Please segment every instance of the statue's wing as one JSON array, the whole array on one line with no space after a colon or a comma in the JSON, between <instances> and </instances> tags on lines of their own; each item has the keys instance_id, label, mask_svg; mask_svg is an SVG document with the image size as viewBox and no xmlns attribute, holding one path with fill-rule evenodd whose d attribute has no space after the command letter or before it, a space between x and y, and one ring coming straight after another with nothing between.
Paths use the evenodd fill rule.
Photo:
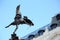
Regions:
<instances>
[{"instance_id":1,"label":"statue's wing","mask_svg":"<svg viewBox=\"0 0 60 40\"><path fill-rule=\"evenodd\" d=\"M20 6L19 4L16 8L16 14L19 14L20 12Z\"/></svg>"},{"instance_id":2,"label":"statue's wing","mask_svg":"<svg viewBox=\"0 0 60 40\"><path fill-rule=\"evenodd\" d=\"M29 19L24 19L24 22L29 25L32 26L35 24Z\"/></svg>"},{"instance_id":3,"label":"statue's wing","mask_svg":"<svg viewBox=\"0 0 60 40\"><path fill-rule=\"evenodd\" d=\"M16 15L14 19L18 19L22 18L22 16L20 12L20 6L19 4L16 8Z\"/></svg>"}]
</instances>

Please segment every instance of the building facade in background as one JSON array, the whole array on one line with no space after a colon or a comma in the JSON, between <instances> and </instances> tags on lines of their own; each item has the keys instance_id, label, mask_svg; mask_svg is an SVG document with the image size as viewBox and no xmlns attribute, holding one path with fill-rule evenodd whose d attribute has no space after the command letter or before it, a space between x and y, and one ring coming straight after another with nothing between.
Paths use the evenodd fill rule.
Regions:
<instances>
[{"instance_id":1,"label":"building facade in background","mask_svg":"<svg viewBox=\"0 0 60 40\"><path fill-rule=\"evenodd\" d=\"M58 14L53 17L52 18L51 23L46 25L46 26L43 27L38 29L31 33L27 35L20 39L21 40L60 40L60 35L59 37L60 33L60 30L59 32L60 28L60 13Z\"/></svg>"}]
</instances>

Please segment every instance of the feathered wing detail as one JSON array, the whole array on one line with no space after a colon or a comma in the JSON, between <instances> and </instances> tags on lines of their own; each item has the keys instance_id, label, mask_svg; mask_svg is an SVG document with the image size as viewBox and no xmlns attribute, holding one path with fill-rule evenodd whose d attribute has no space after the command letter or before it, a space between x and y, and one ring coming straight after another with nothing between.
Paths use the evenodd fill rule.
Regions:
<instances>
[{"instance_id":1,"label":"feathered wing detail","mask_svg":"<svg viewBox=\"0 0 60 40\"><path fill-rule=\"evenodd\" d=\"M14 20L18 19L22 18L22 16L20 12L20 6L19 4L16 8L16 15L14 19L16 19Z\"/></svg>"},{"instance_id":2,"label":"feathered wing detail","mask_svg":"<svg viewBox=\"0 0 60 40\"><path fill-rule=\"evenodd\" d=\"M31 20L26 17L28 16L24 16L24 18L23 18L25 23L31 26L34 26L34 24Z\"/></svg>"},{"instance_id":3,"label":"feathered wing detail","mask_svg":"<svg viewBox=\"0 0 60 40\"><path fill-rule=\"evenodd\" d=\"M19 14L20 12L20 6L19 4L16 8L16 14Z\"/></svg>"},{"instance_id":4,"label":"feathered wing detail","mask_svg":"<svg viewBox=\"0 0 60 40\"><path fill-rule=\"evenodd\" d=\"M24 19L24 22L29 25L32 26L34 25L32 21L29 19Z\"/></svg>"}]
</instances>

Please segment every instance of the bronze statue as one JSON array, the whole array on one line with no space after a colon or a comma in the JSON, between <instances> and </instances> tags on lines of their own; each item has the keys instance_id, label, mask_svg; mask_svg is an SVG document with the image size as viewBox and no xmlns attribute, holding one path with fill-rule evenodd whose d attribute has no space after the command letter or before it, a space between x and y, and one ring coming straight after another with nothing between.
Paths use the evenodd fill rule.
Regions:
<instances>
[{"instance_id":1,"label":"bronze statue","mask_svg":"<svg viewBox=\"0 0 60 40\"><path fill-rule=\"evenodd\" d=\"M19 9L20 7L20 5L18 5L16 9L16 15L13 22L4 28L7 28L12 25L16 25L16 28L13 33L15 33L18 28L18 25L21 24L27 24L31 26L33 26L34 25L32 21L30 19L29 20L27 16L24 16L23 19Z\"/></svg>"}]
</instances>

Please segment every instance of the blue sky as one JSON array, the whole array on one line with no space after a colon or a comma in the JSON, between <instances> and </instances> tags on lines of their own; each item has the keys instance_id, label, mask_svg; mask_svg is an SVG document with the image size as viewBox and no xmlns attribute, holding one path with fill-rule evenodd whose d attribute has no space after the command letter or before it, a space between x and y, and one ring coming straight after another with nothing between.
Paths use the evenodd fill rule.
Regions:
<instances>
[{"instance_id":1,"label":"blue sky","mask_svg":"<svg viewBox=\"0 0 60 40\"><path fill-rule=\"evenodd\" d=\"M0 40L8 40L10 38L10 34L12 34L13 30L14 32L15 26L10 26L10 27L6 29L5 27L10 24L10 23L14 21L14 19L16 12L16 6L20 4L21 5L21 9L19 10L21 10L21 14L24 16L28 16L28 18L32 20L34 24L34 26L31 26L31 27L25 24L23 25L19 25L19 29L16 31L18 32L16 32L19 37L22 37L35 30L40 27L42 27L47 24L51 22L51 18L55 15L60 12L60 0L0 0Z\"/></svg>"}]
</instances>

